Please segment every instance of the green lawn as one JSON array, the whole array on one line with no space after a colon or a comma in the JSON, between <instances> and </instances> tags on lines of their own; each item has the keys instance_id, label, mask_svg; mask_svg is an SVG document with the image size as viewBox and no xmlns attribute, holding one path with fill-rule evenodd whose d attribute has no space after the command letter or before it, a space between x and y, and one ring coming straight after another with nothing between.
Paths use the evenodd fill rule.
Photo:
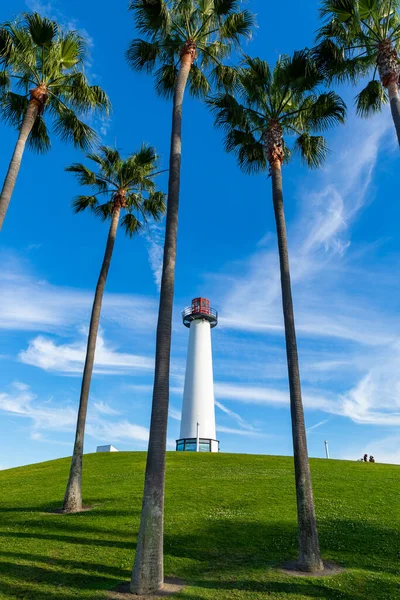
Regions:
<instances>
[{"instance_id":1,"label":"green lawn","mask_svg":"<svg viewBox=\"0 0 400 600\"><path fill-rule=\"evenodd\" d=\"M296 518L292 459L283 457L168 453L165 543L165 573L185 580L189 586L177 597L188 600L328 599L355 600L400 600L400 468L392 466L321 460L311 461L320 537L324 558L335 561L347 569L343 574L323 579L289 577L273 569L277 564L296 557ZM145 453L88 454L84 459L84 501L95 507L92 511L75 515L45 514L49 509L60 507L69 468L69 458L0 472L0 598L65 600L108 597L106 591L129 578L139 521L145 459Z\"/></svg>"}]
</instances>

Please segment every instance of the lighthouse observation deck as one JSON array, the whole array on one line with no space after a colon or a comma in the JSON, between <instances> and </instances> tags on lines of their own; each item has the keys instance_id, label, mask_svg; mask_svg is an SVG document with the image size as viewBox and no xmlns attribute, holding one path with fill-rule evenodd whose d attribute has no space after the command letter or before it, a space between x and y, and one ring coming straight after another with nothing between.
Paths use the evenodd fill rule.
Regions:
<instances>
[{"instance_id":1,"label":"lighthouse observation deck","mask_svg":"<svg viewBox=\"0 0 400 600\"><path fill-rule=\"evenodd\" d=\"M182 313L183 324L187 327L190 328L191 323L195 320L200 319L204 319L210 322L211 328L215 327L218 323L218 312L214 309L210 307L210 301L205 298L194 298L192 302L191 306L186 308Z\"/></svg>"}]
</instances>

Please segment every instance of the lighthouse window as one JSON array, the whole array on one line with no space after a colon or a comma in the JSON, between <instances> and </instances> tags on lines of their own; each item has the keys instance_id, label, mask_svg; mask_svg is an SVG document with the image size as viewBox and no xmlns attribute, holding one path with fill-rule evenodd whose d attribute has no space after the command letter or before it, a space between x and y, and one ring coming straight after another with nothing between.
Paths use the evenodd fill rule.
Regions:
<instances>
[{"instance_id":1,"label":"lighthouse window","mask_svg":"<svg viewBox=\"0 0 400 600\"><path fill-rule=\"evenodd\" d=\"M199 448L200 452L210 452L210 442L202 442L199 444Z\"/></svg>"},{"instance_id":2,"label":"lighthouse window","mask_svg":"<svg viewBox=\"0 0 400 600\"><path fill-rule=\"evenodd\" d=\"M196 452L196 442L186 442L186 446L185 450L188 451L192 451Z\"/></svg>"},{"instance_id":3,"label":"lighthouse window","mask_svg":"<svg viewBox=\"0 0 400 600\"><path fill-rule=\"evenodd\" d=\"M184 451L184 441L177 443L177 451Z\"/></svg>"}]
</instances>

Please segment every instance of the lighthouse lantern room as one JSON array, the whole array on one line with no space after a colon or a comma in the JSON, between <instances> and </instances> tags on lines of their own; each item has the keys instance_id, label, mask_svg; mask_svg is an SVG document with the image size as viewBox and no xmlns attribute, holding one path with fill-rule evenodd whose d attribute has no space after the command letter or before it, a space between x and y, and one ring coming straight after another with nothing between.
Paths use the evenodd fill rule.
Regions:
<instances>
[{"instance_id":1,"label":"lighthouse lantern room","mask_svg":"<svg viewBox=\"0 0 400 600\"><path fill-rule=\"evenodd\" d=\"M218 323L218 312L211 307L209 300L205 298L194 298L191 305L182 312L183 324L189 328L189 341L184 389L180 435L176 443L176 451L219 452L219 443L216 439L213 374L211 340L211 331Z\"/></svg>"}]
</instances>

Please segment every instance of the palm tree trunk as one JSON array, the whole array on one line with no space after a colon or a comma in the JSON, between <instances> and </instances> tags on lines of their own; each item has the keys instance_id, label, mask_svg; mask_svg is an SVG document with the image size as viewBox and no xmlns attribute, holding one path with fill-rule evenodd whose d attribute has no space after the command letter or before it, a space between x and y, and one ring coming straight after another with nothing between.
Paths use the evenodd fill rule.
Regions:
<instances>
[{"instance_id":1,"label":"palm tree trunk","mask_svg":"<svg viewBox=\"0 0 400 600\"><path fill-rule=\"evenodd\" d=\"M277 161L271 168L272 178L273 200L277 231L280 265L283 311L284 317L290 396L296 489L297 501L299 546L299 568L305 571L314 572L321 570L323 566L321 558L316 522L311 477L308 456L305 425L302 399L296 337L293 304L292 298L289 261L283 198L281 162Z\"/></svg>"},{"instance_id":2,"label":"palm tree trunk","mask_svg":"<svg viewBox=\"0 0 400 600\"><path fill-rule=\"evenodd\" d=\"M114 209L106 246L105 253L96 289L92 310L88 337L87 348L81 390L74 448L70 472L63 505L63 511L69 513L82 511L82 463L85 427L89 395L94 362L97 338L102 302L108 273L112 257L120 215L121 207L117 205Z\"/></svg>"},{"instance_id":3,"label":"palm tree trunk","mask_svg":"<svg viewBox=\"0 0 400 600\"><path fill-rule=\"evenodd\" d=\"M34 99L29 102L20 130L18 138L3 186L0 198L0 231L2 228L3 224L17 179L26 143L40 110L40 106L37 101Z\"/></svg>"},{"instance_id":4,"label":"palm tree trunk","mask_svg":"<svg viewBox=\"0 0 400 600\"><path fill-rule=\"evenodd\" d=\"M153 392L152 409L144 491L140 527L130 589L134 594L150 594L163 588L163 532L166 443L169 397L169 380L171 333L177 241L181 160L182 105L187 81L192 63L191 53L184 53L182 57L174 94L170 156L166 230L156 341L155 375Z\"/></svg>"},{"instance_id":5,"label":"palm tree trunk","mask_svg":"<svg viewBox=\"0 0 400 600\"><path fill-rule=\"evenodd\" d=\"M397 81L392 81L387 87L388 91L391 109L392 116L396 130L398 141L400 146L400 105L399 82Z\"/></svg>"}]
</instances>

